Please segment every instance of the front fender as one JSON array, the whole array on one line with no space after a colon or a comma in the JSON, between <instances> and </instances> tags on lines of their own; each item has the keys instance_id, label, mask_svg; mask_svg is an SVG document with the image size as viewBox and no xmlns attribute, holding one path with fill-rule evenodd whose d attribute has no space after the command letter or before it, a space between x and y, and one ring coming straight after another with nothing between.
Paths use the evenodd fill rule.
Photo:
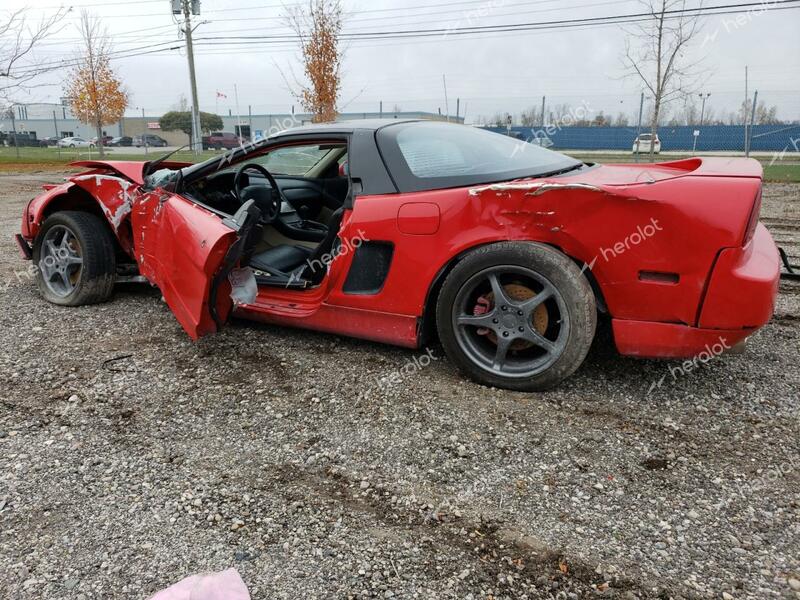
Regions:
<instances>
[{"instance_id":1,"label":"front fender","mask_svg":"<svg viewBox=\"0 0 800 600\"><path fill-rule=\"evenodd\" d=\"M44 192L30 201L23 214L21 230L23 238L30 242L36 237L45 219L54 212L64 210L80 210L102 214L124 249L129 252L132 246L127 234L127 230L123 231L123 225L129 218L133 204L140 194L139 188L136 184L121 178L103 174L81 174L73 177L65 183L54 186L47 186Z\"/></svg>"}]
</instances>

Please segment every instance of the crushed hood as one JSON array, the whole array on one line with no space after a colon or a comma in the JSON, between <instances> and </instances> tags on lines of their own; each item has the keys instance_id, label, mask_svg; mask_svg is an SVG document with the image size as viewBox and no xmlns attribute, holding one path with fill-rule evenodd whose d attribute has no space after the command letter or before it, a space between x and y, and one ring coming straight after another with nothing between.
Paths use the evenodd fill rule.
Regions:
<instances>
[{"instance_id":1,"label":"crushed hood","mask_svg":"<svg viewBox=\"0 0 800 600\"><path fill-rule=\"evenodd\" d=\"M85 167L94 170L105 170L139 185L143 184L145 168L150 163L148 161L85 160L87 161L78 161L70 163L71 166ZM164 161L160 166L164 168L182 168L191 165L190 163L175 161Z\"/></svg>"}]
</instances>

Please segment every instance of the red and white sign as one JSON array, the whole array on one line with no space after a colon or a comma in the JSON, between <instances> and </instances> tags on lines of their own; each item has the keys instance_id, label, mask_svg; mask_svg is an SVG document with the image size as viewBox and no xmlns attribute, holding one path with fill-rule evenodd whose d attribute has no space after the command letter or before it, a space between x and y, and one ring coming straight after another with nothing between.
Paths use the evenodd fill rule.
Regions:
<instances>
[{"instance_id":1,"label":"red and white sign","mask_svg":"<svg viewBox=\"0 0 800 600\"><path fill-rule=\"evenodd\" d=\"M148 122L147 124L147 128L150 129L160 129L160 126L158 122Z\"/></svg>"}]
</instances>

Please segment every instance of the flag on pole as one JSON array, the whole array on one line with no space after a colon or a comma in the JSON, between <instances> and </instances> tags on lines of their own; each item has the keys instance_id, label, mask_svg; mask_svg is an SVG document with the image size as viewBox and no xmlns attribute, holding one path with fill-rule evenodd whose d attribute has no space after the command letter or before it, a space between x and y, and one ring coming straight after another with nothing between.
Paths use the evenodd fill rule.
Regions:
<instances>
[{"instance_id":1,"label":"flag on pole","mask_svg":"<svg viewBox=\"0 0 800 600\"><path fill-rule=\"evenodd\" d=\"M219 98L223 98L227 99L227 96L221 92L220 91L216 91L216 97Z\"/></svg>"}]
</instances>

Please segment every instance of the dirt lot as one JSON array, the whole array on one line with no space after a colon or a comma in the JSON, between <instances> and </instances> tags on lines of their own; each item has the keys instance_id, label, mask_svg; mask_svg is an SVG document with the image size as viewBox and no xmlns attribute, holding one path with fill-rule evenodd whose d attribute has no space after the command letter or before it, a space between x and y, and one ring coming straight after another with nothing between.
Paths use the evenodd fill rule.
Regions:
<instances>
[{"instance_id":1,"label":"dirt lot","mask_svg":"<svg viewBox=\"0 0 800 600\"><path fill-rule=\"evenodd\" d=\"M559 390L541 394L520 394L481 387L460 377L434 346L430 366L403 373L399 384L377 384L423 354L343 338L236 322L221 334L194 345L181 330L156 290L135 286L120 290L109 304L75 309L61 309L40 300L12 241L24 204L53 173L0 176L0 599L140 599L193 572L238 567L254 598L572 598L595 597L800 598L800 538L800 285L783 283L775 320L752 339L747 354L717 358L681 376L673 363L621 359L609 347L608 332L601 333L584 367ZM800 186L767 185L763 219L781 244L800 257Z\"/></svg>"}]
</instances>

